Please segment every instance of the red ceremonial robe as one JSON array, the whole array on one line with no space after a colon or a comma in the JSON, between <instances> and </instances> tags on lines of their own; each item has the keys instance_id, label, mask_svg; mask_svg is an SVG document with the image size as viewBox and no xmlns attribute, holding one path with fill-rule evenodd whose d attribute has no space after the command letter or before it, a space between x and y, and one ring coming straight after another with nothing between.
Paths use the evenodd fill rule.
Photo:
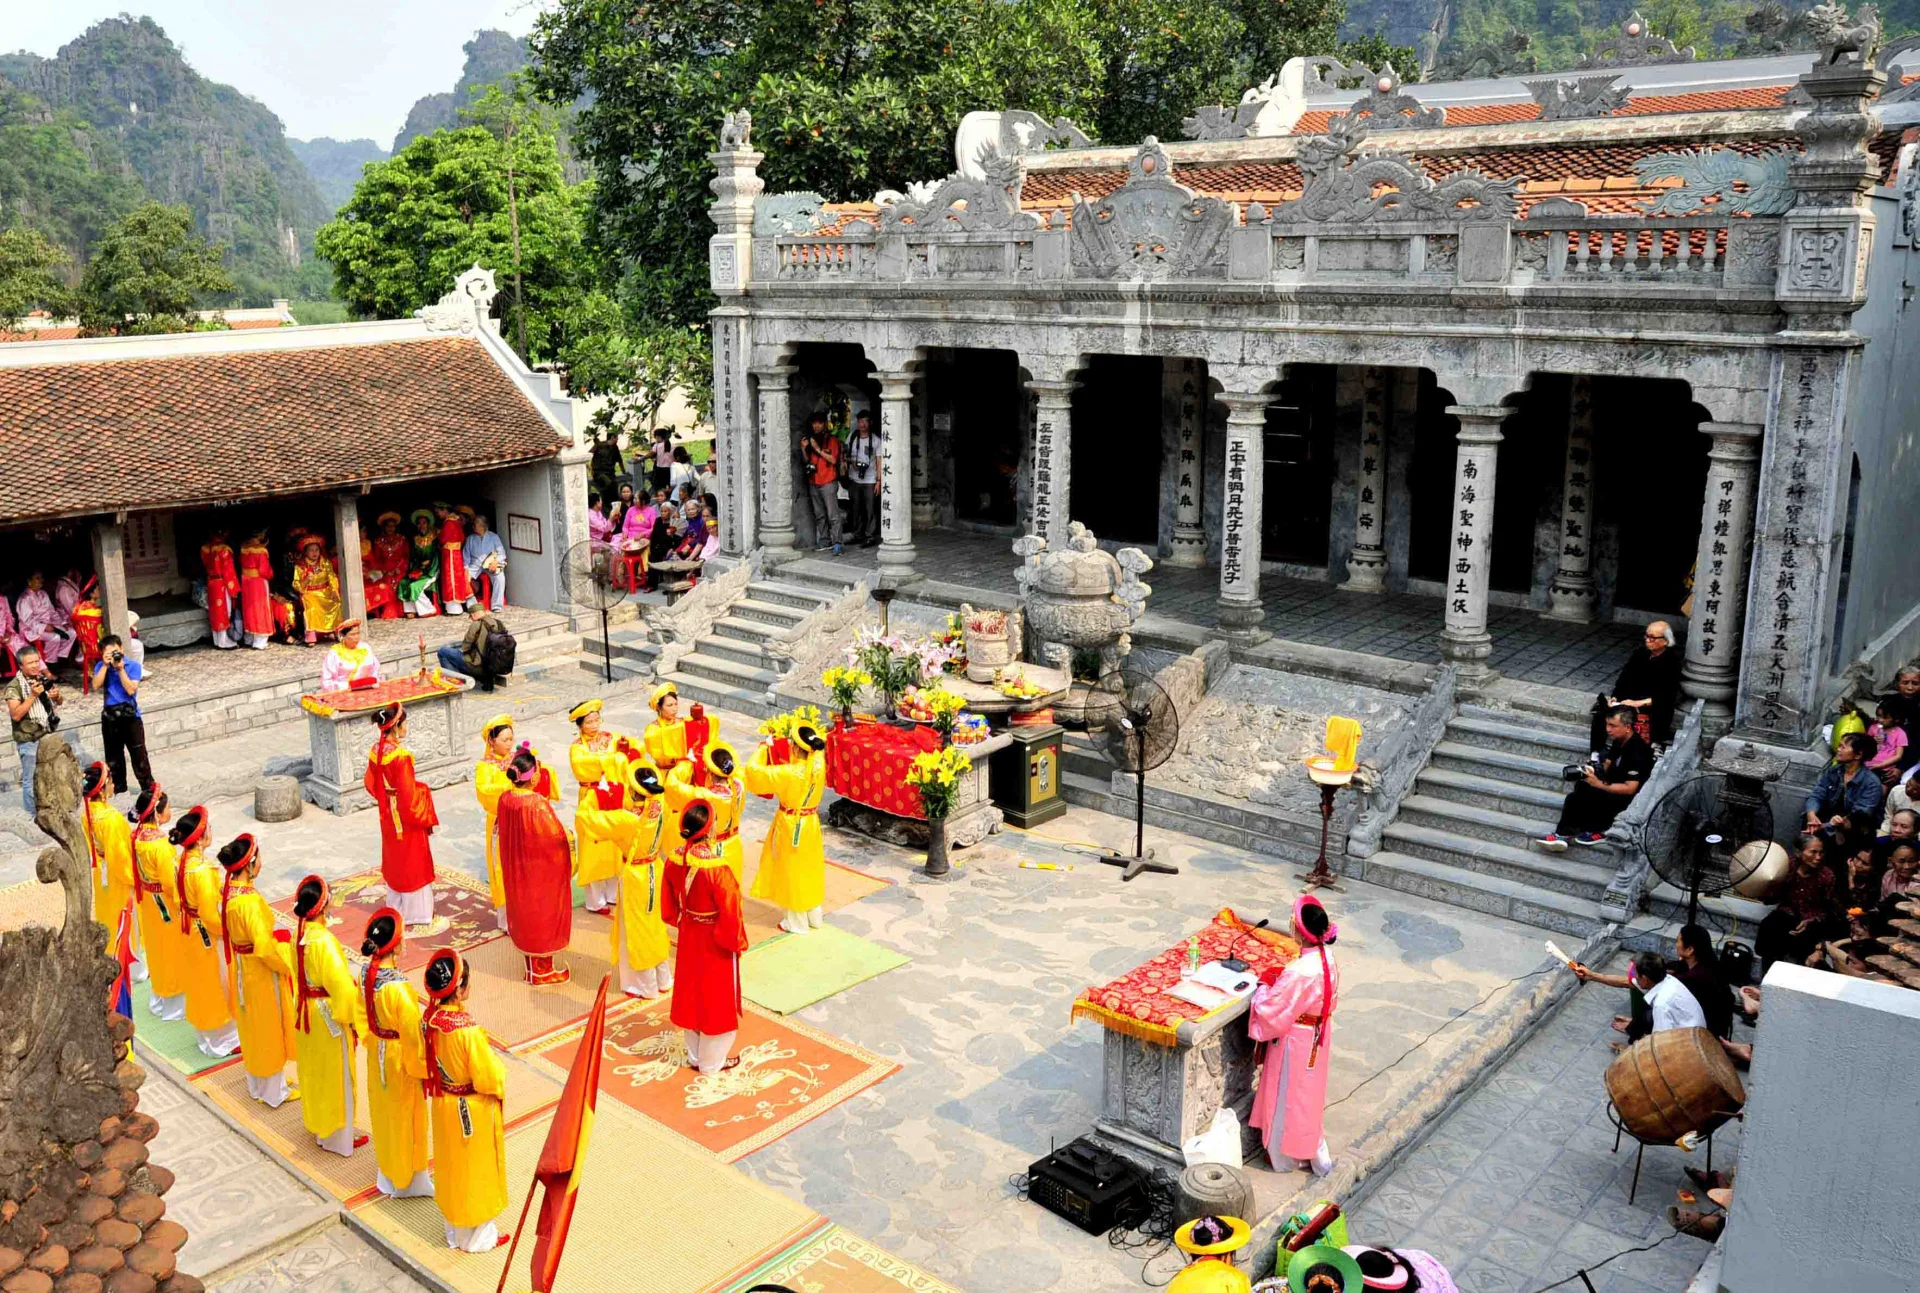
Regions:
<instances>
[{"instance_id":1,"label":"red ceremonial robe","mask_svg":"<svg viewBox=\"0 0 1920 1293\"><path fill-rule=\"evenodd\" d=\"M416 780L412 753L382 736L371 751L364 781L365 788L379 804L382 841L382 872L387 886L395 892L410 893L426 887L433 882L434 868L430 845L431 829L439 824L430 789Z\"/></svg>"},{"instance_id":2,"label":"red ceremonial robe","mask_svg":"<svg viewBox=\"0 0 1920 1293\"><path fill-rule=\"evenodd\" d=\"M409 553L409 539L405 534L381 535L372 541L373 564L384 573L387 582L396 585L406 577L408 571Z\"/></svg>"},{"instance_id":3,"label":"red ceremonial robe","mask_svg":"<svg viewBox=\"0 0 1920 1293\"><path fill-rule=\"evenodd\" d=\"M566 949L572 924L572 849L567 833L547 798L533 790L514 788L499 798L496 814L501 876L505 894L509 936L523 955L546 956Z\"/></svg>"},{"instance_id":4,"label":"red ceremonial robe","mask_svg":"<svg viewBox=\"0 0 1920 1293\"><path fill-rule=\"evenodd\" d=\"M666 863L660 890L663 922L678 929L674 988L669 1016L673 1025L713 1036L737 1030L742 1011L738 958L748 947L738 880L713 844L703 840L682 851L681 857Z\"/></svg>"},{"instance_id":5,"label":"red ceremonial robe","mask_svg":"<svg viewBox=\"0 0 1920 1293\"><path fill-rule=\"evenodd\" d=\"M226 544L214 542L202 546L201 555L206 577L209 621L213 633L224 634L230 630L232 614L231 603L242 591L239 577L235 567L233 550Z\"/></svg>"},{"instance_id":6,"label":"red ceremonial robe","mask_svg":"<svg viewBox=\"0 0 1920 1293\"><path fill-rule=\"evenodd\" d=\"M242 627L246 633L269 637L274 631L270 584L272 573L270 554L265 545L249 543L241 547L239 569Z\"/></svg>"},{"instance_id":7,"label":"red ceremonial robe","mask_svg":"<svg viewBox=\"0 0 1920 1293\"><path fill-rule=\"evenodd\" d=\"M466 572L463 551L465 536L464 524L457 515L450 515L443 520L441 527L440 593L443 604L460 604L470 599L472 594Z\"/></svg>"}]
</instances>

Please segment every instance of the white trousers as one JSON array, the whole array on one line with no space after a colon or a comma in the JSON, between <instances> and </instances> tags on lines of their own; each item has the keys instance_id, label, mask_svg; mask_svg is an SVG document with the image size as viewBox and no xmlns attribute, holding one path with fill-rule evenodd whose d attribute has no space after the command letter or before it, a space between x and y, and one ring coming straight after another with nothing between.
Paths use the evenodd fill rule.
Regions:
<instances>
[{"instance_id":1,"label":"white trousers","mask_svg":"<svg viewBox=\"0 0 1920 1293\"><path fill-rule=\"evenodd\" d=\"M179 994L169 997L153 996L150 1003L150 1011L163 1021L179 1021L185 1018L185 994Z\"/></svg>"},{"instance_id":2,"label":"white trousers","mask_svg":"<svg viewBox=\"0 0 1920 1293\"><path fill-rule=\"evenodd\" d=\"M284 1073L265 1078L257 1078L248 1073L246 1080L249 1096L271 1108L278 1109L287 1099L289 1094Z\"/></svg>"},{"instance_id":3,"label":"white trousers","mask_svg":"<svg viewBox=\"0 0 1920 1293\"><path fill-rule=\"evenodd\" d=\"M142 960L136 958L129 963L129 982L136 984L148 981L149 975L146 965Z\"/></svg>"},{"instance_id":4,"label":"white trousers","mask_svg":"<svg viewBox=\"0 0 1920 1293\"><path fill-rule=\"evenodd\" d=\"M243 632L243 639L246 646L255 649L265 649L269 644L269 634Z\"/></svg>"},{"instance_id":5,"label":"white trousers","mask_svg":"<svg viewBox=\"0 0 1920 1293\"><path fill-rule=\"evenodd\" d=\"M216 630L211 632L212 642L219 649L231 649L239 645L239 634L230 626L228 630L220 631Z\"/></svg>"},{"instance_id":6,"label":"white trousers","mask_svg":"<svg viewBox=\"0 0 1920 1293\"><path fill-rule=\"evenodd\" d=\"M500 1239L495 1223L491 1221L477 1227L456 1227L449 1224L444 1225L448 1248L473 1253L486 1253L499 1246Z\"/></svg>"},{"instance_id":7,"label":"white trousers","mask_svg":"<svg viewBox=\"0 0 1920 1293\"><path fill-rule=\"evenodd\" d=\"M497 928L502 934L509 933L508 913L506 906L496 907Z\"/></svg>"},{"instance_id":8,"label":"white trousers","mask_svg":"<svg viewBox=\"0 0 1920 1293\"><path fill-rule=\"evenodd\" d=\"M713 1074L722 1070L737 1035L737 1030L718 1035L706 1035L690 1029L683 1029L687 1054L701 1074Z\"/></svg>"},{"instance_id":9,"label":"white trousers","mask_svg":"<svg viewBox=\"0 0 1920 1293\"><path fill-rule=\"evenodd\" d=\"M671 956L655 965L644 969L636 969L631 964L622 929L617 966L619 988L628 995L651 999L672 990L673 974Z\"/></svg>"},{"instance_id":10,"label":"white trousers","mask_svg":"<svg viewBox=\"0 0 1920 1293\"><path fill-rule=\"evenodd\" d=\"M432 921L434 912L434 896L431 884L420 889L404 893L388 888L388 901L400 914L405 924L411 926L428 924Z\"/></svg>"},{"instance_id":11,"label":"white trousers","mask_svg":"<svg viewBox=\"0 0 1920 1293\"><path fill-rule=\"evenodd\" d=\"M439 613L430 591L413 601L402 603L404 610L413 612L417 617L430 617Z\"/></svg>"},{"instance_id":12,"label":"white trousers","mask_svg":"<svg viewBox=\"0 0 1920 1293\"><path fill-rule=\"evenodd\" d=\"M199 1039L198 1046L202 1053L210 1057L221 1058L231 1055L239 1046L239 1038L236 1024L231 1021L216 1030L197 1030Z\"/></svg>"},{"instance_id":13,"label":"white trousers","mask_svg":"<svg viewBox=\"0 0 1920 1293\"><path fill-rule=\"evenodd\" d=\"M618 877L590 882L586 885L586 895L585 910L599 912L617 904L618 898Z\"/></svg>"},{"instance_id":14,"label":"white trousers","mask_svg":"<svg viewBox=\"0 0 1920 1293\"><path fill-rule=\"evenodd\" d=\"M391 1181L377 1167L376 1172L376 1188L385 1196L395 1198L434 1197L434 1183L429 1169L418 1169L405 1188L396 1189Z\"/></svg>"}]
</instances>

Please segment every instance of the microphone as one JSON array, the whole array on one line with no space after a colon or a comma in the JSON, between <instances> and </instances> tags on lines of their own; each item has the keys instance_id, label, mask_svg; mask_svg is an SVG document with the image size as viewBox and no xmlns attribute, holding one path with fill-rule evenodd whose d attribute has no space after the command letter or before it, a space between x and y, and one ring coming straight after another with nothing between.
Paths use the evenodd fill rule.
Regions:
<instances>
[{"instance_id":1,"label":"microphone","mask_svg":"<svg viewBox=\"0 0 1920 1293\"><path fill-rule=\"evenodd\" d=\"M1239 942L1250 934L1252 930L1265 929L1270 923L1270 918L1263 918L1253 926L1242 929L1229 946L1230 956L1220 962L1223 968L1235 973L1246 972L1250 967L1248 962L1231 955L1237 948Z\"/></svg>"}]
</instances>

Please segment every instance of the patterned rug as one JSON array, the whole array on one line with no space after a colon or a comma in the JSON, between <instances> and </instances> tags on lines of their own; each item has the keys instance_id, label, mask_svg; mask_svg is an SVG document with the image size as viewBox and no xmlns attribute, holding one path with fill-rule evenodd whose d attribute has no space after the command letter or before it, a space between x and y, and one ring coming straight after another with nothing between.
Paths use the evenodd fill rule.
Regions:
<instances>
[{"instance_id":1,"label":"patterned rug","mask_svg":"<svg viewBox=\"0 0 1920 1293\"><path fill-rule=\"evenodd\" d=\"M435 910L434 921L422 928L409 928L399 966L409 971L423 968L439 948L452 947L463 952L500 937L486 884L462 872L437 867L434 884ZM328 918L329 927L352 957L358 957L368 921L376 910L388 904L387 887L378 867L330 881L332 904ZM292 913L294 898L292 894L272 904L281 925L291 928L295 923Z\"/></svg>"},{"instance_id":2,"label":"patterned rug","mask_svg":"<svg viewBox=\"0 0 1920 1293\"><path fill-rule=\"evenodd\" d=\"M630 1000L608 1011L600 1089L685 1141L729 1163L752 1153L896 1072L900 1066L791 1019L779 1018L748 1003L734 1051L742 1062L731 1070L707 1077L687 1067L683 1032L669 1023L670 997L651 1001ZM533 1059L554 1066L548 1071L562 1076L572 1064L582 1029L573 1027L544 1040Z\"/></svg>"},{"instance_id":3,"label":"patterned rug","mask_svg":"<svg viewBox=\"0 0 1920 1293\"><path fill-rule=\"evenodd\" d=\"M807 1207L721 1163L616 1102L603 1101L596 1112L569 1239L558 1273L558 1285L572 1293L693 1293L734 1288L743 1277L825 1229L828 1223ZM506 1246L485 1254L464 1254L446 1248L442 1217L432 1199L379 1200L356 1214L446 1285L463 1293L494 1293L507 1259ZM544 1117L508 1134L505 1140L509 1202L498 1224L510 1231L519 1218L551 1120ZM533 1235L531 1216L507 1283L513 1289L527 1289Z\"/></svg>"},{"instance_id":4,"label":"patterned rug","mask_svg":"<svg viewBox=\"0 0 1920 1293\"><path fill-rule=\"evenodd\" d=\"M900 1289L918 1293L959 1293L954 1287L888 1253L847 1230L835 1226L806 1239L771 1262L738 1281L726 1293L742 1293L760 1284L780 1284L798 1293L900 1293Z\"/></svg>"}]
</instances>

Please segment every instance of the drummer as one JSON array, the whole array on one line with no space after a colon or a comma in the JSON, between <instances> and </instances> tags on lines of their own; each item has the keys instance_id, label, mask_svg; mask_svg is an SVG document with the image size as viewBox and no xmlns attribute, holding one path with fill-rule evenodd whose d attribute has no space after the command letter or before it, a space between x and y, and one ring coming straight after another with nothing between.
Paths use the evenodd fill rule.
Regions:
<instances>
[{"instance_id":1,"label":"drummer","mask_svg":"<svg viewBox=\"0 0 1920 1293\"><path fill-rule=\"evenodd\" d=\"M1679 978L1669 973L1665 960L1656 953L1642 952L1634 956L1627 976L1615 976L1598 973L1579 963L1574 963L1571 968L1580 979L1630 989L1634 998L1636 1017L1615 1016L1613 1027L1635 1041L1647 1033L1679 1028L1709 1028L1707 1017L1698 1000ZM1639 1027L1639 1006L1644 1001L1646 1026ZM1625 1049L1626 1043L1616 1043L1615 1050Z\"/></svg>"}]
</instances>

